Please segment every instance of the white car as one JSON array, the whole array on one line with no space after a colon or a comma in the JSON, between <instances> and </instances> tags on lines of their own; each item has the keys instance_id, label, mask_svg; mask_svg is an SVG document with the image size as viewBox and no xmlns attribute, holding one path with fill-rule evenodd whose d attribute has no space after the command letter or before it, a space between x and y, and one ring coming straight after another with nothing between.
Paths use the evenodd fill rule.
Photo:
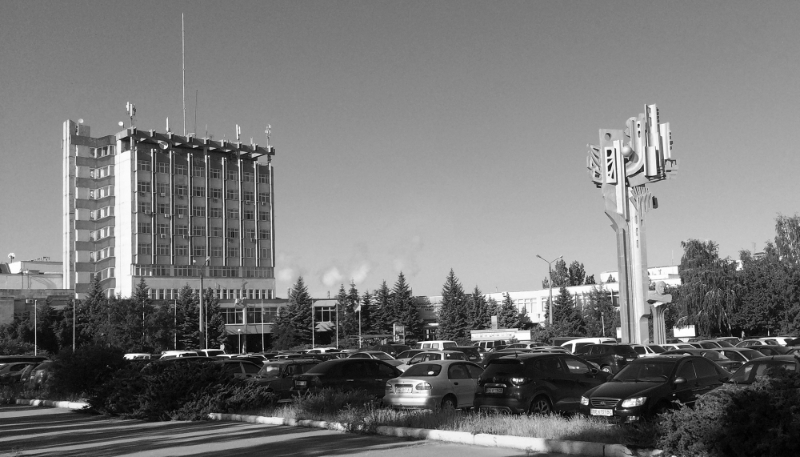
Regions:
<instances>
[{"instance_id":1,"label":"white car","mask_svg":"<svg viewBox=\"0 0 800 457\"><path fill-rule=\"evenodd\" d=\"M431 361L452 360L466 360L466 354L460 351L452 350L446 350L442 351L429 351L420 353L412 357L405 363L396 366L400 371L406 371L409 367L418 363Z\"/></svg>"},{"instance_id":2,"label":"white car","mask_svg":"<svg viewBox=\"0 0 800 457\"><path fill-rule=\"evenodd\" d=\"M638 344L631 344L631 346L639 355L639 357L651 357L656 356L666 351L662 346L653 344L644 344L646 345Z\"/></svg>"}]
</instances>

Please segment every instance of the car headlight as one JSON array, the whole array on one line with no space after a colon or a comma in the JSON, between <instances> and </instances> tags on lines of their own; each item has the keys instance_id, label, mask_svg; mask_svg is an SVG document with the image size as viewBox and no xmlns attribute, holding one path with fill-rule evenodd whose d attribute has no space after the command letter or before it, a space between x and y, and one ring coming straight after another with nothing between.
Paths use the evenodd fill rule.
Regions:
<instances>
[{"instance_id":1,"label":"car headlight","mask_svg":"<svg viewBox=\"0 0 800 457\"><path fill-rule=\"evenodd\" d=\"M588 406L589 404L589 400L587 397L583 396L582 396L580 400L580 404L584 406Z\"/></svg>"},{"instance_id":2,"label":"car headlight","mask_svg":"<svg viewBox=\"0 0 800 457\"><path fill-rule=\"evenodd\" d=\"M621 407L625 408L641 406L646 402L647 398L648 397L637 397L633 398L626 399L621 403Z\"/></svg>"}]
</instances>

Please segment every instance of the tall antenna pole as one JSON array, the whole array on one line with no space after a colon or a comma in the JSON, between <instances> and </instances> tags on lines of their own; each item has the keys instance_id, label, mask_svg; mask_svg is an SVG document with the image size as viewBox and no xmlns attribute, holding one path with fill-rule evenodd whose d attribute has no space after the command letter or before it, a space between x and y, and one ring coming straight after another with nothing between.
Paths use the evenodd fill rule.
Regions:
<instances>
[{"instance_id":1,"label":"tall antenna pole","mask_svg":"<svg viewBox=\"0 0 800 457\"><path fill-rule=\"evenodd\" d=\"M182 91L183 113L183 135L186 136L186 114L185 91L185 40L184 17L183 12L181 16L182 22Z\"/></svg>"}]
</instances>

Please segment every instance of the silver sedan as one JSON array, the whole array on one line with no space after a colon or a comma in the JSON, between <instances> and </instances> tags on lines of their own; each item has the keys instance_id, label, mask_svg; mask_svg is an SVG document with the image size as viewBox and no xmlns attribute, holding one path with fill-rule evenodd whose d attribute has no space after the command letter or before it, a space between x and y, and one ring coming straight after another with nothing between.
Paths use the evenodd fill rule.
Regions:
<instances>
[{"instance_id":1,"label":"silver sedan","mask_svg":"<svg viewBox=\"0 0 800 457\"><path fill-rule=\"evenodd\" d=\"M387 405L395 408L410 409L435 409L472 408L478 379L483 370L479 365L462 360L438 360L418 363L411 366L399 377L387 381L385 395L382 401Z\"/></svg>"}]
</instances>

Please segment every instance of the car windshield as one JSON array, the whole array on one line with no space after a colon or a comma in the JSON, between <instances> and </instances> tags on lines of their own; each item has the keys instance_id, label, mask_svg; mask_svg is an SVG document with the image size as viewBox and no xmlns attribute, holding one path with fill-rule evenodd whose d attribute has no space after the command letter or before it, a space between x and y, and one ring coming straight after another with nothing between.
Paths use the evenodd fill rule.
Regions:
<instances>
[{"instance_id":1,"label":"car windshield","mask_svg":"<svg viewBox=\"0 0 800 457\"><path fill-rule=\"evenodd\" d=\"M633 381L647 382L664 381L668 380L676 362L669 359L669 361L649 361L645 363L632 363L624 368L611 379L614 381L626 382Z\"/></svg>"},{"instance_id":2,"label":"car windshield","mask_svg":"<svg viewBox=\"0 0 800 457\"><path fill-rule=\"evenodd\" d=\"M752 349L746 349L739 351L739 352L749 360L752 359L762 357L764 356L764 354L756 350Z\"/></svg>"},{"instance_id":3,"label":"car windshield","mask_svg":"<svg viewBox=\"0 0 800 457\"><path fill-rule=\"evenodd\" d=\"M426 363L420 363L412 366L407 369L400 377L433 377L438 376L441 371L442 366L438 364Z\"/></svg>"},{"instance_id":4,"label":"car windshield","mask_svg":"<svg viewBox=\"0 0 800 457\"><path fill-rule=\"evenodd\" d=\"M377 353L373 353L374 358L380 360L393 360L392 356L383 352L379 352Z\"/></svg>"},{"instance_id":5,"label":"car windshield","mask_svg":"<svg viewBox=\"0 0 800 457\"><path fill-rule=\"evenodd\" d=\"M666 351L666 349L658 345L651 344L651 345L647 346L654 351L652 352L658 353L662 353Z\"/></svg>"},{"instance_id":6,"label":"car windshield","mask_svg":"<svg viewBox=\"0 0 800 457\"><path fill-rule=\"evenodd\" d=\"M265 378L277 378L280 373L280 365L273 364L271 365L264 365L259 371L258 375Z\"/></svg>"}]
</instances>

